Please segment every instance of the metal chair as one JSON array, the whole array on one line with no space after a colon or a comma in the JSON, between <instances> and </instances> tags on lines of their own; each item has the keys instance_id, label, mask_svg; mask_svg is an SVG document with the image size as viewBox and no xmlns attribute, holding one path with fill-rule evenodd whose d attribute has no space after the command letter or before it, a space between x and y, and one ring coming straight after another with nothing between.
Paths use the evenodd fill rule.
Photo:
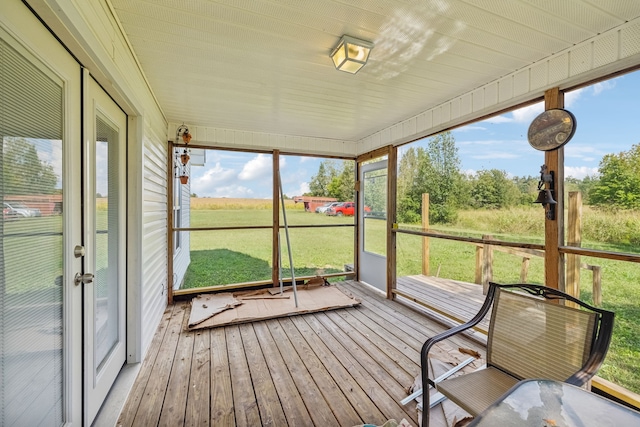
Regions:
<instances>
[{"instance_id":1,"label":"metal chair","mask_svg":"<svg viewBox=\"0 0 640 427\"><path fill-rule=\"evenodd\" d=\"M579 386L585 385L601 366L609 347L613 327L614 313L591 306L561 291L540 285L524 284L490 284L486 298L479 312L470 321L430 338L424 343L421 353L422 383L426 391L429 384L452 401L475 417L499 398L517 382L524 379L543 378L556 380ZM486 368L467 374L447 379L436 384L429 378L428 365L428 354L434 344L475 326L486 316L491 308L491 314L487 341ZM429 392L425 391L423 395L423 426L427 427L429 422ZM565 304L565 300L577 304L578 309Z\"/></svg>"}]
</instances>

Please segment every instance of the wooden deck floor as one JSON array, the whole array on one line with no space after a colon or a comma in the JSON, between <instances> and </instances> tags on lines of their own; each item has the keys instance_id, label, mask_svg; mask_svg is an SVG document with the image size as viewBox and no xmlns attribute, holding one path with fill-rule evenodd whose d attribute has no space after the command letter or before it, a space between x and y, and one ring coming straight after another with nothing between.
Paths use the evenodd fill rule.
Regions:
<instances>
[{"instance_id":1,"label":"wooden deck floor","mask_svg":"<svg viewBox=\"0 0 640 427\"><path fill-rule=\"evenodd\" d=\"M398 295L402 295L409 303L419 301L422 306L427 306L434 310L435 317L449 325L458 324L470 320L480 309L485 299L481 285L430 276L415 275L413 276L397 277L397 285ZM488 331L489 315L478 325L480 330Z\"/></svg>"},{"instance_id":2,"label":"wooden deck floor","mask_svg":"<svg viewBox=\"0 0 640 427\"><path fill-rule=\"evenodd\" d=\"M403 407L398 402L405 397L419 372L419 352L424 340L445 328L406 306L384 299L380 294L356 282L341 282L341 286L362 300L362 304L357 307L191 332L184 331L190 309L188 303L177 303L167 309L118 421L121 426L178 426L182 425L241 426L273 425L278 426L353 426L365 423L381 424L391 418L398 420L405 418L414 426L418 426L415 402ZM460 346L485 352L477 344L462 338L451 343L452 347ZM442 418L441 426L447 425Z\"/></svg>"}]
</instances>

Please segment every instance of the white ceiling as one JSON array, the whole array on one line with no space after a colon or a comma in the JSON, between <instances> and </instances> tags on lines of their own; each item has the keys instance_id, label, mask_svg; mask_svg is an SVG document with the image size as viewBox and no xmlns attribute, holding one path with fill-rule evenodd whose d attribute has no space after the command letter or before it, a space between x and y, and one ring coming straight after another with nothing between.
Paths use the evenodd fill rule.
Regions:
<instances>
[{"instance_id":1,"label":"white ceiling","mask_svg":"<svg viewBox=\"0 0 640 427\"><path fill-rule=\"evenodd\" d=\"M357 141L402 121L614 28L640 16L640 1L600 0L234 0L111 0L112 5L168 121L224 129ZM336 71L328 56L343 33L375 43L368 65L355 75Z\"/></svg>"}]
</instances>

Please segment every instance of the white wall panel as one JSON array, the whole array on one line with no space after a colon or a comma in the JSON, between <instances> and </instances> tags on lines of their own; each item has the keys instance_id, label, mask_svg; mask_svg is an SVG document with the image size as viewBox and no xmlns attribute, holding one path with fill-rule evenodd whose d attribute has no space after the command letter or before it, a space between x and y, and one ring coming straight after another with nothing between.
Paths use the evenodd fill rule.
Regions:
<instances>
[{"instance_id":1,"label":"white wall panel","mask_svg":"<svg viewBox=\"0 0 640 427\"><path fill-rule=\"evenodd\" d=\"M494 82L484 87L484 103L485 107L489 107L498 104L498 82Z\"/></svg>"},{"instance_id":2,"label":"white wall panel","mask_svg":"<svg viewBox=\"0 0 640 427\"><path fill-rule=\"evenodd\" d=\"M186 124L192 136L191 144L200 146L222 148L272 151L276 149L285 152L305 154L331 155L355 157L357 143L352 141L346 141L330 139L263 133L204 127L192 127ZM168 123L167 133L174 139L178 127L184 123ZM399 133L402 134L402 127L399 125ZM389 135L388 140L392 140Z\"/></svg>"},{"instance_id":3,"label":"white wall panel","mask_svg":"<svg viewBox=\"0 0 640 427\"><path fill-rule=\"evenodd\" d=\"M570 53L570 58L569 73L571 76L575 76L585 72L592 68L593 64L592 58L593 48L593 42L578 47L571 52Z\"/></svg>"},{"instance_id":4,"label":"white wall panel","mask_svg":"<svg viewBox=\"0 0 640 427\"><path fill-rule=\"evenodd\" d=\"M538 90L547 86L548 82L548 61L544 61L533 65L529 68L529 90L533 91Z\"/></svg>"},{"instance_id":5,"label":"white wall panel","mask_svg":"<svg viewBox=\"0 0 640 427\"><path fill-rule=\"evenodd\" d=\"M141 332L142 348L145 354L166 306L168 284L167 277L168 272L167 259L168 238L167 227L167 152L166 133L164 129L160 130L146 126L143 142L143 184L142 227L142 274L141 291L142 299Z\"/></svg>"},{"instance_id":6,"label":"white wall panel","mask_svg":"<svg viewBox=\"0 0 640 427\"><path fill-rule=\"evenodd\" d=\"M459 104L459 109L458 113L460 113L455 117L465 116L473 112L473 101L472 94L466 94L459 98L458 106Z\"/></svg>"},{"instance_id":7,"label":"white wall panel","mask_svg":"<svg viewBox=\"0 0 640 427\"><path fill-rule=\"evenodd\" d=\"M499 103L505 103L509 100L513 98L513 92L514 78L512 74L499 80L498 82L499 90L498 89L499 98L498 99Z\"/></svg>"},{"instance_id":8,"label":"white wall panel","mask_svg":"<svg viewBox=\"0 0 640 427\"><path fill-rule=\"evenodd\" d=\"M635 22L630 24L621 30L621 42L620 57L625 58L640 53L640 22Z\"/></svg>"},{"instance_id":9,"label":"white wall panel","mask_svg":"<svg viewBox=\"0 0 640 427\"><path fill-rule=\"evenodd\" d=\"M530 91L530 83L531 79L530 74L530 68L527 68L523 70L513 74L513 96L515 97L526 94Z\"/></svg>"},{"instance_id":10,"label":"white wall panel","mask_svg":"<svg viewBox=\"0 0 640 427\"><path fill-rule=\"evenodd\" d=\"M442 118L442 106L437 106L439 107L434 108L432 114L432 121L433 119L432 126L435 127L440 127L440 126L442 122L441 116Z\"/></svg>"},{"instance_id":11,"label":"white wall panel","mask_svg":"<svg viewBox=\"0 0 640 427\"><path fill-rule=\"evenodd\" d=\"M548 81L562 81L566 80L569 76L569 52L564 52L549 59L548 64Z\"/></svg>"},{"instance_id":12,"label":"white wall panel","mask_svg":"<svg viewBox=\"0 0 640 427\"><path fill-rule=\"evenodd\" d=\"M403 136L407 136L414 135L416 132L416 119L415 117L403 122Z\"/></svg>"},{"instance_id":13,"label":"white wall panel","mask_svg":"<svg viewBox=\"0 0 640 427\"><path fill-rule=\"evenodd\" d=\"M461 98L456 98L451 101L449 110L450 112L450 119L453 120L457 119L461 114L460 115L461 105Z\"/></svg>"},{"instance_id":14,"label":"white wall panel","mask_svg":"<svg viewBox=\"0 0 640 427\"><path fill-rule=\"evenodd\" d=\"M618 47L619 43L619 31L608 33L594 39L593 43L594 47L593 56L593 69L612 63L618 59L619 51Z\"/></svg>"},{"instance_id":15,"label":"white wall panel","mask_svg":"<svg viewBox=\"0 0 640 427\"><path fill-rule=\"evenodd\" d=\"M190 255L190 242L191 232L182 232L180 236L180 246L174 254L173 261L173 276L171 280L171 285L174 289L178 289L182 283L186 272L189 266L191 260ZM178 181L174 181L174 185L181 186L181 210L180 208L181 221L180 228L186 228L190 227L190 206L191 180L186 184L182 184ZM188 167L190 172L191 166Z\"/></svg>"}]
</instances>

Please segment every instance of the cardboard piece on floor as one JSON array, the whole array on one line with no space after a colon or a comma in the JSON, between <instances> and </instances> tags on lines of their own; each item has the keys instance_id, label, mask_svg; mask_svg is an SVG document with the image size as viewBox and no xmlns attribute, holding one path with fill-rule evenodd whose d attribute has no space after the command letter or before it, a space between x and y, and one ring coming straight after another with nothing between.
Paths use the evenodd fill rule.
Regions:
<instances>
[{"instance_id":1,"label":"cardboard piece on floor","mask_svg":"<svg viewBox=\"0 0 640 427\"><path fill-rule=\"evenodd\" d=\"M297 291L298 299L298 308L295 307L294 298L284 299L263 299L243 300L241 304L230 310L223 311L193 326L189 326L189 330L201 329L241 323L307 313L323 311L339 308L352 307L360 304L360 300L344 292L335 286L320 286L304 288L300 287ZM216 298L216 294L211 294L207 296ZM235 297L241 297L241 294L236 294ZM197 305L192 302L192 308Z\"/></svg>"},{"instance_id":2,"label":"cardboard piece on floor","mask_svg":"<svg viewBox=\"0 0 640 427\"><path fill-rule=\"evenodd\" d=\"M236 299L231 293L221 293L219 294L207 294L199 295L192 300L188 327L192 328L221 312L235 307L243 302Z\"/></svg>"}]
</instances>

